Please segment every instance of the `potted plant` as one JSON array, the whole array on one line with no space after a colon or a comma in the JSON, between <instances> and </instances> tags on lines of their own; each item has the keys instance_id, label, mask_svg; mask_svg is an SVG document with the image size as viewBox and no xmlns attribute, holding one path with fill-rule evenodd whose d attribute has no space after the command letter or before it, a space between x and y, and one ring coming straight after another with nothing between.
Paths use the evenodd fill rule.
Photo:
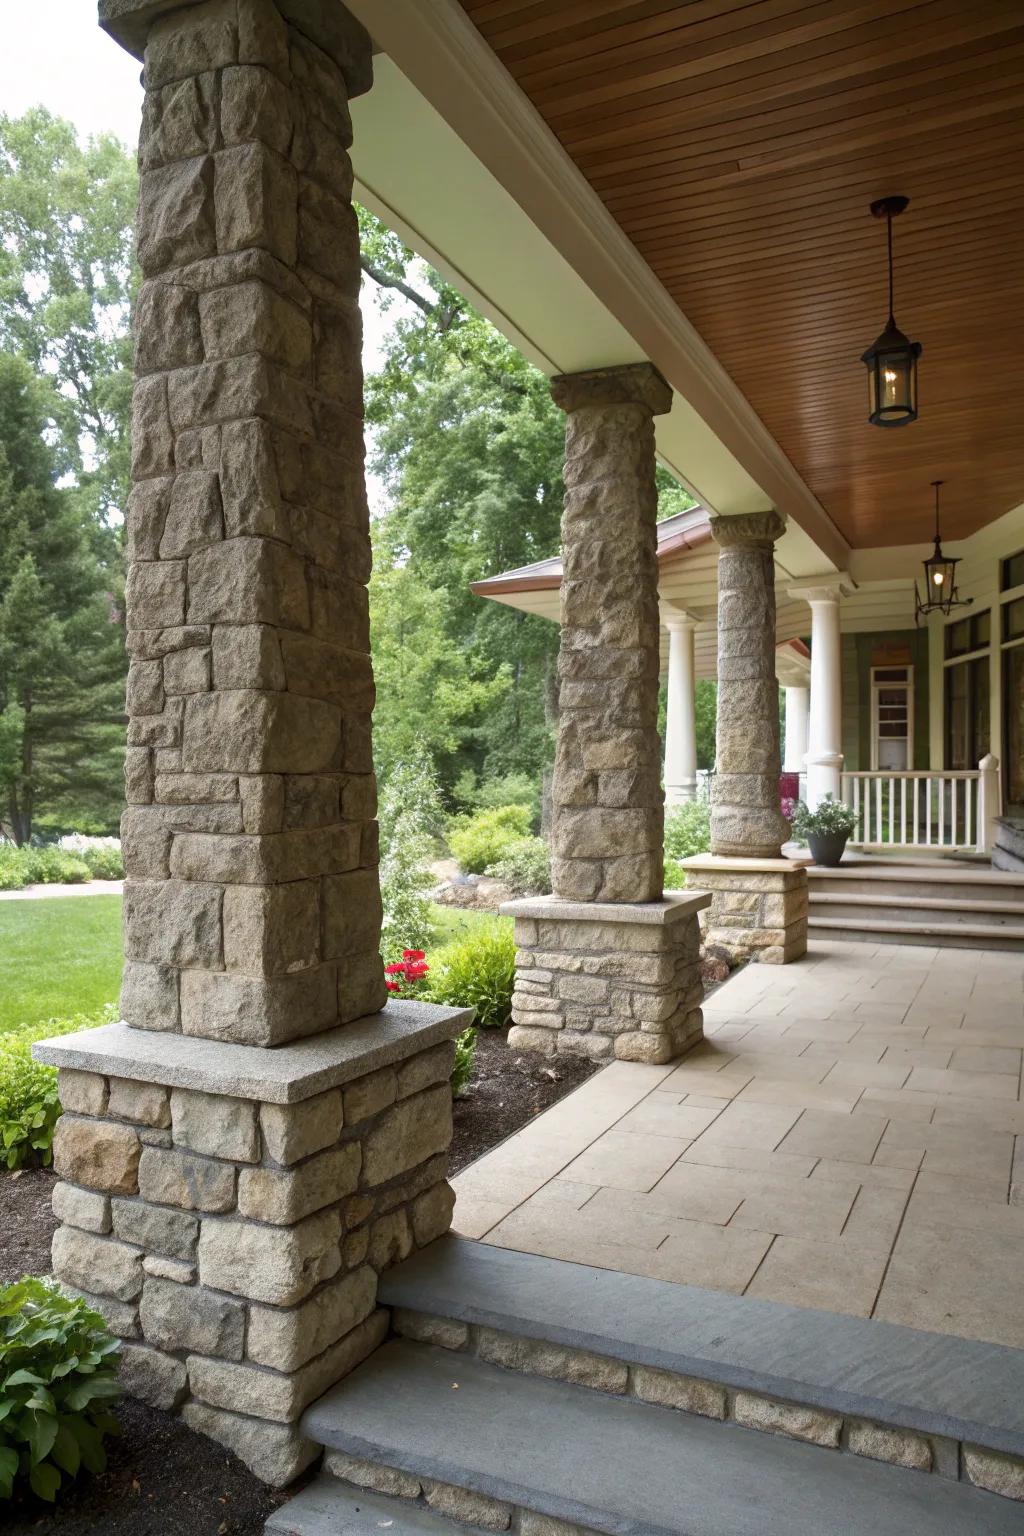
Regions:
<instances>
[{"instance_id":1,"label":"potted plant","mask_svg":"<svg viewBox=\"0 0 1024 1536\"><path fill-rule=\"evenodd\" d=\"M815 863L827 867L834 867L840 864L848 838L856 827L858 818L852 808L842 802L836 801L833 795L827 793L813 812L802 800L797 806L793 818L793 832L798 840L807 843Z\"/></svg>"}]
</instances>

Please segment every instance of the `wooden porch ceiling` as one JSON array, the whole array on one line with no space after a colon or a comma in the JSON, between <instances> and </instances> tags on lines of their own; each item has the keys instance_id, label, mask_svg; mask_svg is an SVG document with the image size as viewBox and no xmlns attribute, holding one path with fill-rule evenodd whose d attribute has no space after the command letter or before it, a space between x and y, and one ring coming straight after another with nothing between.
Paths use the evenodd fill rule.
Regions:
<instances>
[{"instance_id":1,"label":"wooden porch ceiling","mask_svg":"<svg viewBox=\"0 0 1024 1536\"><path fill-rule=\"evenodd\" d=\"M1024 500L1024 0L688 0L461 0L465 10L678 304L725 366L850 543L856 547L927 541L932 524L930 480L944 479L944 533L963 538ZM897 321L922 347L919 421L889 432L868 425L866 375L858 356L883 328L886 316L885 230L867 212L871 200L895 192L912 199L895 228Z\"/></svg>"}]
</instances>

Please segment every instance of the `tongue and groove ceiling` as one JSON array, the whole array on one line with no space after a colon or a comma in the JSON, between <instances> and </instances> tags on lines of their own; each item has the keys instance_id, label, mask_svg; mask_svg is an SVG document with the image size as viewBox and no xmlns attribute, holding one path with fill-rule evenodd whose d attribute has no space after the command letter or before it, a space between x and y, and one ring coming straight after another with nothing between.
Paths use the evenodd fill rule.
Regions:
<instances>
[{"instance_id":1,"label":"tongue and groove ceiling","mask_svg":"<svg viewBox=\"0 0 1024 1536\"><path fill-rule=\"evenodd\" d=\"M754 3L652 0L461 0L463 8L680 307L721 361L850 543L856 547L922 542L930 537L933 479L944 479L943 532L963 538L1024 500L1024 0L758 0ZM868 425L866 375L858 356L884 327L887 306L884 227L867 212L870 201L895 192L911 197L911 207L895 225L897 322L922 347L919 420L888 432Z\"/></svg>"}]
</instances>

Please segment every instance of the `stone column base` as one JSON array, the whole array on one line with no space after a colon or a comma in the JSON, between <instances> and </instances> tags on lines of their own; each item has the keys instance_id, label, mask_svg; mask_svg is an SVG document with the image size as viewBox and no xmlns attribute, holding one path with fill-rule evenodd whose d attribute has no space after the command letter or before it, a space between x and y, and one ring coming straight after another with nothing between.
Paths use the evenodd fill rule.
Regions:
<instances>
[{"instance_id":1,"label":"stone column base","mask_svg":"<svg viewBox=\"0 0 1024 1536\"><path fill-rule=\"evenodd\" d=\"M455 1196L447 1182L454 1038L472 1021L470 1012L397 1001L377 1015L276 1050L140 1031L120 1023L40 1043L33 1055L58 1067L63 1113L55 1139L54 1211L61 1223L53 1242L53 1272L65 1287L83 1295L122 1339L122 1376L127 1392L165 1410L180 1409L187 1423L233 1450L264 1482L288 1484L320 1451L296 1426L303 1409L378 1347L389 1317L376 1303L379 1272L448 1231Z\"/></svg>"},{"instance_id":2,"label":"stone column base","mask_svg":"<svg viewBox=\"0 0 1024 1536\"><path fill-rule=\"evenodd\" d=\"M509 1045L549 1055L562 1054L664 1064L702 1040L699 913L712 899L700 891L648 903L582 903L549 897L507 902L500 911L514 917L518 955Z\"/></svg>"},{"instance_id":3,"label":"stone column base","mask_svg":"<svg viewBox=\"0 0 1024 1536\"><path fill-rule=\"evenodd\" d=\"M704 943L724 946L736 959L751 959L765 963L784 964L800 958L807 951L808 880L806 871L813 859L788 859L734 858L711 854L703 854L681 862L689 877L712 896L704 930Z\"/></svg>"}]
</instances>

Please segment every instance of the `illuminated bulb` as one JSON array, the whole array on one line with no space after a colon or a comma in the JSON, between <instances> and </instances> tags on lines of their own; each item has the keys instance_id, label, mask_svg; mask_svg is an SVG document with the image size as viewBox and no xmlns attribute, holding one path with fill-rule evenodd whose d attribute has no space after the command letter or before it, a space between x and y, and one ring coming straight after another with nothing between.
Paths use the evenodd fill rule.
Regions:
<instances>
[{"instance_id":1,"label":"illuminated bulb","mask_svg":"<svg viewBox=\"0 0 1024 1536\"><path fill-rule=\"evenodd\" d=\"M938 586L942 586L944 579L944 573L940 571L935 571L933 574L933 582Z\"/></svg>"}]
</instances>

